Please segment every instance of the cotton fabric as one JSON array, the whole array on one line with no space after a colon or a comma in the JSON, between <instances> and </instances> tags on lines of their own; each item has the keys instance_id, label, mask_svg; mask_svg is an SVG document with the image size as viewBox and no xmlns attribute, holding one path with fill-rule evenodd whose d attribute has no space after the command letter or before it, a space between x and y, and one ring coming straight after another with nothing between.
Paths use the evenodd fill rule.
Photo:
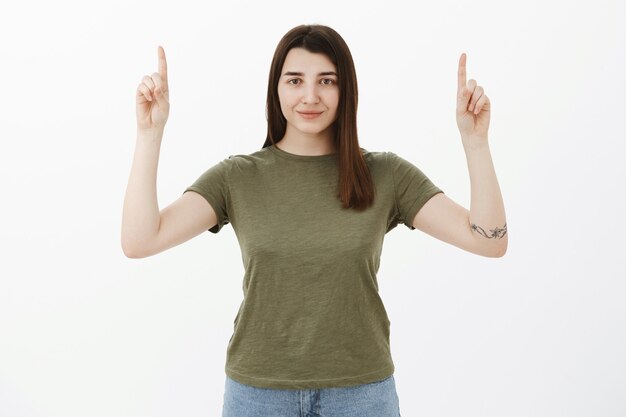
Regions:
<instances>
[{"instance_id":1,"label":"cotton fabric","mask_svg":"<svg viewBox=\"0 0 626 417\"><path fill-rule=\"evenodd\" d=\"M385 234L401 223L413 231L412 222L416 214L429 199L442 191L415 165L392 152L371 152L361 148L375 185L375 203L363 212L343 208L338 196L337 154L310 156L292 154L272 145L250 154L232 155L207 169L184 192L193 191L203 196L217 214L217 224L208 230L217 235L226 224L231 224L240 245L244 270L242 286L243 298L234 321L234 330L228 344L225 374L239 383L275 389L312 389L355 386L379 381L392 375L395 369L390 350L390 322L378 290L377 274Z\"/></svg>"}]
</instances>

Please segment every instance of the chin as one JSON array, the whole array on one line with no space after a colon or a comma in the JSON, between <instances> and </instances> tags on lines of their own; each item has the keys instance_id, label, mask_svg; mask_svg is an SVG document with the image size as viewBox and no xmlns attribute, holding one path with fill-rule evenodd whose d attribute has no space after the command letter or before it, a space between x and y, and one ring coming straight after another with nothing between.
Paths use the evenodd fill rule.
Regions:
<instances>
[{"instance_id":1,"label":"chin","mask_svg":"<svg viewBox=\"0 0 626 417\"><path fill-rule=\"evenodd\" d=\"M329 127L327 126L320 127L306 126L298 126L298 130L304 133L313 134L318 134L323 132Z\"/></svg>"},{"instance_id":2,"label":"chin","mask_svg":"<svg viewBox=\"0 0 626 417\"><path fill-rule=\"evenodd\" d=\"M326 129L318 129L314 130L300 130L304 133L312 135L318 135L322 134L325 130Z\"/></svg>"}]
</instances>

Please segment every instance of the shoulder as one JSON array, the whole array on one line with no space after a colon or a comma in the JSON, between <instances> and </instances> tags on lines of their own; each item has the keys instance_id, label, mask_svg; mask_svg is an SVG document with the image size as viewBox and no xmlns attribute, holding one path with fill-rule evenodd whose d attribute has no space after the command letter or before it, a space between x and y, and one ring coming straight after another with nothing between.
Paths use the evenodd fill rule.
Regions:
<instances>
[{"instance_id":1,"label":"shoulder","mask_svg":"<svg viewBox=\"0 0 626 417\"><path fill-rule=\"evenodd\" d=\"M241 168L249 167L261 164L267 161L272 157L267 147L259 150L249 153L236 154L230 155L224 161L231 165Z\"/></svg>"},{"instance_id":2,"label":"shoulder","mask_svg":"<svg viewBox=\"0 0 626 417\"><path fill-rule=\"evenodd\" d=\"M410 160L400 156L396 153L392 151L385 152L388 166L392 171L402 172L419 170L418 166Z\"/></svg>"},{"instance_id":3,"label":"shoulder","mask_svg":"<svg viewBox=\"0 0 626 417\"><path fill-rule=\"evenodd\" d=\"M361 147L360 148L366 162L371 166L375 166L382 165L386 164L387 158L387 152L383 151L371 151Z\"/></svg>"},{"instance_id":4,"label":"shoulder","mask_svg":"<svg viewBox=\"0 0 626 417\"><path fill-rule=\"evenodd\" d=\"M406 159L401 157L396 153L392 151L369 151L361 148L368 166L374 171L382 171L386 174L395 173L417 168L413 163Z\"/></svg>"}]
</instances>

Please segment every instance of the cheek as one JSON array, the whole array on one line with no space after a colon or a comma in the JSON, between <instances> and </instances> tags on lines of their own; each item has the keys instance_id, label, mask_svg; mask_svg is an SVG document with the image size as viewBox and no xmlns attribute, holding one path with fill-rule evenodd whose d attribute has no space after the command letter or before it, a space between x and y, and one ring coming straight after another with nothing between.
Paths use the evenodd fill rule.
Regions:
<instances>
[{"instance_id":1,"label":"cheek","mask_svg":"<svg viewBox=\"0 0 626 417\"><path fill-rule=\"evenodd\" d=\"M284 92L279 92L279 100L281 107L281 108L286 109L294 107L297 103L298 99L294 94L287 91L282 91Z\"/></svg>"},{"instance_id":2,"label":"cheek","mask_svg":"<svg viewBox=\"0 0 626 417\"><path fill-rule=\"evenodd\" d=\"M336 92L329 97L328 106L332 108L335 112L337 108L339 103L339 94L340 93Z\"/></svg>"},{"instance_id":3,"label":"cheek","mask_svg":"<svg viewBox=\"0 0 626 417\"><path fill-rule=\"evenodd\" d=\"M287 97L284 93L284 92L279 89L278 92L278 98L280 107L284 115L288 107Z\"/></svg>"}]
</instances>

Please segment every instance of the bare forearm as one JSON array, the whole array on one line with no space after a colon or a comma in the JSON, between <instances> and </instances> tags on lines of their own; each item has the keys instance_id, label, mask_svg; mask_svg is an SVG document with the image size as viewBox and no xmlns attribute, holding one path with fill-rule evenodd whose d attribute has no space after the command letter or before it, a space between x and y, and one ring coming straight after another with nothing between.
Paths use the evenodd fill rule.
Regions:
<instances>
[{"instance_id":1,"label":"bare forearm","mask_svg":"<svg viewBox=\"0 0 626 417\"><path fill-rule=\"evenodd\" d=\"M123 210L121 238L122 248L127 255L131 254L138 248L154 236L158 231L160 220L160 214L158 205L156 184L158 163L163 133L162 129L138 130L132 167L126 191Z\"/></svg>"},{"instance_id":2,"label":"bare forearm","mask_svg":"<svg viewBox=\"0 0 626 417\"><path fill-rule=\"evenodd\" d=\"M471 201L469 218L470 226L474 235L486 248L486 252L497 255L503 255L506 251L508 240L505 211L502 197L487 140L484 140L485 145L473 147L465 146L465 150L471 185Z\"/></svg>"}]
</instances>

